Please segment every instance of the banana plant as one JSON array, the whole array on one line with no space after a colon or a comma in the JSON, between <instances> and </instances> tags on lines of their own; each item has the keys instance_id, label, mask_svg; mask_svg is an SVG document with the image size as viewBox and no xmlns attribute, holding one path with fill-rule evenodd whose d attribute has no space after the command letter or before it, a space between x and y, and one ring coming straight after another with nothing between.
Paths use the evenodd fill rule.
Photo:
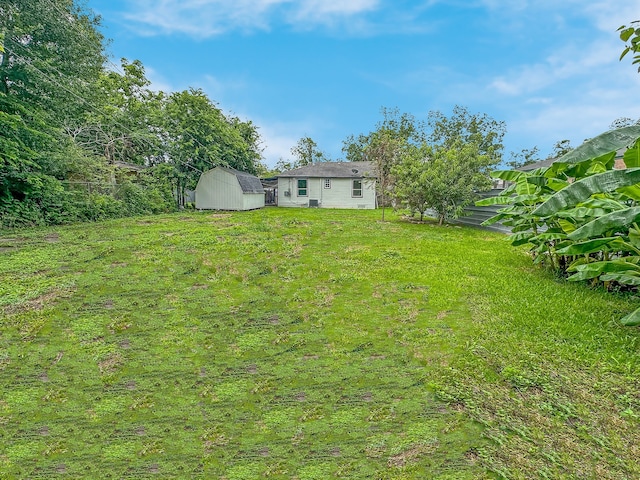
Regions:
<instances>
[{"instance_id":1,"label":"banana plant","mask_svg":"<svg viewBox=\"0 0 640 480\"><path fill-rule=\"evenodd\" d=\"M557 270L566 272L570 281L602 282L606 286L617 284L636 290L640 284L640 186L640 126L631 126L603 133L560 158L549 167L528 172L512 171L494 172L493 176L512 183L500 196L481 200L477 205L505 205L484 226L499 221L513 229L509 239L513 245L530 244L535 263L548 263ZM640 325L640 308L620 320L626 325ZM626 169L614 170L617 151L627 147L623 157Z\"/></svg>"}]
</instances>

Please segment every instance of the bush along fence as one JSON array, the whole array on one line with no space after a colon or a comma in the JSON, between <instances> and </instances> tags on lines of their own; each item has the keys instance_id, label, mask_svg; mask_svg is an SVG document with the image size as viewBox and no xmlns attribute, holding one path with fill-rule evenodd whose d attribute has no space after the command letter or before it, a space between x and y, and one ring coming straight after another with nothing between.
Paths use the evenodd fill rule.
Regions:
<instances>
[{"instance_id":1,"label":"bush along fence","mask_svg":"<svg viewBox=\"0 0 640 480\"><path fill-rule=\"evenodd\" d=\"M490 226L499 222L513 232L508 238L514 246L529 244L534 263L545 265L568 277L569 281L588 281L595 286L600 284L608 289L637 291L640 284L640 140L640 126L630 126L606 132L584 143L579 147L561 157L550 166L526 172L510 170L492 172L493 177L512 182L500 195L476 201L478 207L501 206L496 215L483 222L482 226ZM634 326L640 325L640 308L621 319L623 325ZM626 147L624 162L626 168L614 170L615 152Z\"/></svg>"}]
</instances>

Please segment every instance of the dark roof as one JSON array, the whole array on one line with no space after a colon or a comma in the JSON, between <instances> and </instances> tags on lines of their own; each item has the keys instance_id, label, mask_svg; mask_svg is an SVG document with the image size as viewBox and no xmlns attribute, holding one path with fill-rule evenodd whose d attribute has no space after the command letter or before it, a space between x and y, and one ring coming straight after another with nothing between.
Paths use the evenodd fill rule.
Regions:
<instances>
[{"instance_id":1,"label":"dark roof","mask_svg":"<svg viewBox=\"0 0 640 480\"><path fill-rule=\"evenodd\" d=\"M239 171L232 168L219 166L219 168L235 175L244 194L245 193L264 193L264 188L259 178L246 172Z\"/></svg>"},{"instance_id":2,"label":"dark roof","mask_svg":"<svg viewBox=\"0 0 640 480\"><path fill-rule=\"evenodd\" d=\"M516 169L516 170L523 171L530 171L534 170L538 168L548 167L552 165L557 159L558 158L550 158L543 160L526 165L523 166Z\"/></svg>"},{"instance_id":3,"label":"dark roof","mask_svg":"<svg viewBox=\"0 0 640 480\"><path fill-rule=\"evenodd\" d=\"M278 175L278 177L300 177L311 178L315 177L324 178L360 178L374 175L372 162L320 162L284 172Z\"/></svg>"}]
</instances>

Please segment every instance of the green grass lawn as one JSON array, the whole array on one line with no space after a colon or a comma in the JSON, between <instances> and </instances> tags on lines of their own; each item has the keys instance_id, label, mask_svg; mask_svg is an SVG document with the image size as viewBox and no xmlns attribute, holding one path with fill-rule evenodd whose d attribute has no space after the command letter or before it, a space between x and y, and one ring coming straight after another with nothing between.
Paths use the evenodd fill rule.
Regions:
<instances>
[{"instance_id":1,"label":"green grass lawn","mask_svg":"<svg viewBox=\"0 0 640 480\"><path fill-rule=\"evenodd\" d=\"M274 208L242 213L189 213L61 227L2 232L0 238L0 478L18 478L419 479L547 478L640 479L640 429L639 330L620 327L615 321L635 307L636 300L561 281L532 265L524 250L510 247L502 235L459 227L407 223L392 215L391 222L379 222L380 212Z\"/></svg>"}]
</instances>

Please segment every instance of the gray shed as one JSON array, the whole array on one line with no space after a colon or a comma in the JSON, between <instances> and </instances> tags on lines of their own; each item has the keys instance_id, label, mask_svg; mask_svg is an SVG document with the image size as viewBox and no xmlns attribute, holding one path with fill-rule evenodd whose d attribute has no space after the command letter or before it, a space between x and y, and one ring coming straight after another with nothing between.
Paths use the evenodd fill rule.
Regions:
<instances>
[{"instance_id":1,"label":"gray shed","mask_svg":"<svg viewBox=\"0 0 640 480\"><path fill-rule=\"evenodd\" d=\"M206 209L217 210L250 210L265 207L265 195L263 186L259 179L253 175L230 168L219 166L203 173L198 182L195 192L195 205L198 210Z\"/></svg>"}]
</instances>

